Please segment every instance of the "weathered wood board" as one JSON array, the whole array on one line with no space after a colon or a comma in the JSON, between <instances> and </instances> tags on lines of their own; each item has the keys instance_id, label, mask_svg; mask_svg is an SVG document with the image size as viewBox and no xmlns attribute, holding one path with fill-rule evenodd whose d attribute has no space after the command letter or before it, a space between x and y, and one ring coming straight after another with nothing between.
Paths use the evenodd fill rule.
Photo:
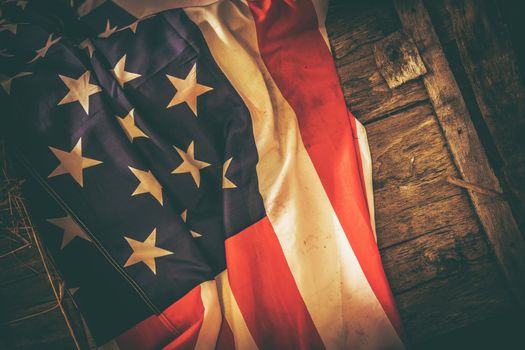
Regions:
<instances>
[{"instance_id":1,"label":"weathered wood board","mask_svg":"<svg viewBox=\"0 0 525 350\"><path fill-rule=\"evenodd\" d=\"M425 74L427 71L416 46L411 37L404 31L396 31L383 39L374 43L373 50L377 66L390 89L394 89L407 82L418 78Z\"/></svg>"},{"instance_id":2,"label":"weathered wood board","mask_svg":"<svg viewBox=\"0 0 525 350\"><path fill-rule=\"evenodd\" d=\"M356 2L351 2L352 8L343 1L331 1L326 25L332 48L345 98L349 107L361 122L365 124L376 119L385 117L392 113L408 106L428 99L423 83L418 79L404 84L395 89L390 89L376 66L372 47L373 43L387 36L400 28L399 20L393 16L393 8L358 5Z\"/></svg>"},{"instance_id":3,"label":"weathered wood board","mask_svg":"<svg viewBox=\"0 0 525 350\"><path fill-rule=\"evenodd\" d=\"M386 271L395 295L410 340L417 344L427 339L485 319L510 312L513 301L476 212L466 191L446 182L447 176L462 176L462 169L458 169L449 143L434 109L425 76L390 89L374 60L373 45L388 36L404 29L392 2L375 3L369 6L342 1L333 1L327 21L327 28L347 103L358 119L366 126L372 155L378 241Z\"/></svg>"},{"instance_id":4,"label":"weathered wood board","mask_svg":"<svg viewBox=\"0 0 525 350\"><path fill-rule=\"evenodd\" d=\"M432 24L429 14L421 0L395 0L396 10L404 27L412 36L431 72L423 77L423 81L453 158L462 178L470 182L496 192L502 192L501 184L490 163L475 127L463 96L454 76ZM525 240L512 213L509 203L503 196L498 198L470 190L469 194L476 212L494 251L497 260L515 297L521 304L525 304Z\"/></svg>"},{"instance_id":5,"label":"weathered wood board","mask_svg":"<svg viewBox=\"0 0 525 350\"><path fill-rule=\"evenodd\" d=\"M443 5L450 20L453 35L452 39L457 46L459 54L482 117L489 130L501 160L501 170L512 195L516 208L514 212L518 219L525 225L525 139L522 135L525 131L525 86L522 80L508 31L502 20L499 8L494 0L474 1L470 0L452 1L448 0L435 3Z\"/></svg>"}]
</instances>

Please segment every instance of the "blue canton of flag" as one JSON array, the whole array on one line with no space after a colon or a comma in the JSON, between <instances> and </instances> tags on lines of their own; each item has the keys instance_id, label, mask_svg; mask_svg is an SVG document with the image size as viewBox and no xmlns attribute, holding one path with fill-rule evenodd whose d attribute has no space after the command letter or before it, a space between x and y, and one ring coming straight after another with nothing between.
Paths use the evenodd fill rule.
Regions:
<instances>
[{"instance_id":1,"label":"blue canton of flag","mask_svg":"<svg viewBox=\"0 0 525 350\"><path fill-rule=\"evenodd\" d=\"M151 314L157 314L203 281L211 279L225 268L224 239L260 219L264 214L255 174L257 158L248 112L241 99L215 64L200 32L180 9L137 19L109 1L78 20L64 7L58 8L68 21L61 22L56 19L56 8L36 3L23 11L5 6L21 24L11 24L4 18L0 35L2 46L2 106L9 105L10 113L3 112L4 119L9 117L25 168L31 175L26 186L37 224L46 234L44 238L61 270L95 337L103 343Z\"/></svg>"}]
</instances>

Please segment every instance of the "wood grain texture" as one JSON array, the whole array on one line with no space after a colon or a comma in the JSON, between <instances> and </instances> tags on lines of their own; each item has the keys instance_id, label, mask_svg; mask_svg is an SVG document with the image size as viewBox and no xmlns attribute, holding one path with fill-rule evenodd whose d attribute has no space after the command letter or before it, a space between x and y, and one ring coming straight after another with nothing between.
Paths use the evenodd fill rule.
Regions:
<instances>
[{"instance_id":1,"label":"wood grain texture","mask_svg":"<svg viewBox=\"0 0 525 350\"><path fill-rule=\"evenodd\" d=\"M458 173L447 147L446 141L430 103L422 103L370 124L367 128L373 163L378 241L385 270L396 298L411 341L418 343L431 336L435 336L482 319L503 313L510 309L511 303L490 248L465 190L450 184L446 181L446 177ZM480 274L485 274L489 280L500 282L485 285L483 290L475 290ZM461 283L473 300L465 298L456 301L457 283ZM477 310L473 307L484 303L500 305L500 309L496 308ZM440 289L441 298L437 298L426 285L437 285ZM451 315L458 315L458 322L449 322ZM426 316L429 309L434 317Z\"/></svg>"},{"instance_id":2,"label":"wood grain texture","mask_svg":"<svg viewBox=\"0 0 525 350\"><path fill-rule=\"evenodd\" d=\"M418 288L420 286L437 279L446 279L450 276L457 273L468 273L470 266L476 264L476 260L482 258L490 258L490 250L474 217L465 217L462 222L438 228L432 232L399 245L393 246L382 250L382 256L385 268L391 279L391 287L396 296ZM402 264L398 264L401 260Z\"/></svg>"},{"instance_id":3,"label":"wood grain texture","mask_svg":"<svg viewBox=\"0 0 525 350\"><path fill-rule=\"evenodd\" d=\"M414 80L402 85L395 90L390 89L376 66L371 44L368 44L359 50L366 50L367 54L362 58L356 61L350 60L351 55L336 62L346 102L349 107L360 122L364 124L386 117L391 114L417 103L425 101L428 99L424 86L421 80Z\"/></svg>"},{"instance_id":4,"label":"wood grain texture","mask_svg":"<svg viewBox=\"0 0 525 350\"><path fill-rule=\"evenodd\" d=\"M379 69L381 74L388 84L389 88L393 89L407 82L418 78L426 73L426 69L423 63L416 46L413 41L407 33L402 31L397 31L378 41L373 44L373 49L376 65Z\"/></svg>"},{"instance_id":5,"label":"wood grain texture","mask_svg":"<svg viewBox=\"0 0 525 350\"><path fill-rule=\"evenodd\" d=\"M455 175L457 171L446 147L446 143L432 109L431 105L427 103L395 114L385 119L368 125L367 130L372 156L378 236L378 242L380 249L405 242L436 230L442 227L456 224L475 214L463 190L444 181L448 175Z\"/></svg>"},{"instance_id":6,"label":"wood grain texture","mask_svg":"<svg viewBox=\"0 0 525 350\"><path fill-rule=\"evenodd\" d=\"M505 283L492 259L486 256L475 260L463 269L445 278L438 278L396 296L397 303L407 332L410 336L411 341L416 344L422 342L426 339L437 336L482 320L510 312L513 306L509 301L508 291L499 287ZM458 344L450 344L454 349Z\"/></svg>"},{"instance_id":7,"label":"wood grain texture","mask_svg":"<svg viewBox=\"0 0 525 350\"><path fill-rule=\"evenodd\" d=\"M410 341L419 344L430 338L497 315L505 315L513 305L489 244L465 189L446 183L447 176L461 176L456 165L422 79L412 80L391 91L376 65L372 49L375 42L401 29L396 10L386 3L370 5L374 10L358 7L348 2L336 1L336 6L329 11L327 28L347 103L359 120L365 123L372 155L378 241L385 269L396 298ZM381 21L387 22L387 30L382 29L378 19L369 17L381 13Z\"/></svg>"},{"instance_id":8,"label":"wood grain texture","mask_svg":"<svg viewBox=\"0 0 525 350\"><path fill-rule=\"evenodd\" d=\"M445 7L449 15L454 38L459 50L460 57L484 121L488 128L499 153L501 161L501 169L513 199L514 214L525 224L525 139L523 135L525 131L525 87L522 80L508 31L502 20L498 7L492 0L475 1L469 0L450 1L445 0Z\"/></svg>"},{"instance_id":9,"label":"wood grain texture","mask_svg":"<svg viewBox=\"0 0 525 350\"><path fill-rule=\"evenodd\" d=\"M473 124L458 86L451 71L426 9L420 0L396 0L395 5L404 28L412 36L429 71L423 78L424 83L438 119L443 130L451 153L463 179L501 193L501 186L491 167ZM503 198L495 198L470 191L470 196L481 223L490 241L502 270L515 296L521 303L525 303L525 241L512 214L509 204Z\"/></svg>"},{"instance_id":10,"label":"wood grain texture","mask_svg":"<svg viewBox=\"0 0 525 350\"><path fill-rule=\"evenodd\" d=\"M379 6L370 6L362 2L342 0L332 0L330 3L330 10L327 17L327 21L330 25L327 29L335 58L338 60L347 56L356 57L356 52L359 48L383 38L399 29L399 21L396 17L391 15L394 11L393 5L387 1L378 2ZM351 18L345 15L350 13L352 14Z\"/></svg>"},{"instance_id":11,"label":"wood grain texture","mask_svg":"<svg viewBox=\"0 0 525 350\"><path fill-rule=\"evenodd\" d=\"M357 2L340 0L331 2L327 18L327 29L334 58L347 104L357 118L364 124L387 116L408 106L428 99L423 83L419 80L414 80L406 83L394 90L390 89L376 65L373 50L373 43L400 29L400 25L391 2L386 1L381 2L381 6L372 6Z\"/></svg>"}]
</instances>

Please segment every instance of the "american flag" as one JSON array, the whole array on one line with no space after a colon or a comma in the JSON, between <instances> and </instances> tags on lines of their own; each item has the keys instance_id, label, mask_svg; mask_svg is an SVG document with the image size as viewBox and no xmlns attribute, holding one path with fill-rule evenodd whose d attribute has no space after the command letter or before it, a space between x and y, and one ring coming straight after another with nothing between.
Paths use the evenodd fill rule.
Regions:
<instances>
[{"instance_id":1,"label":"american flag","mask_svg":"<svg viewBox=\"0 0 525 350\"><path fill-rule=\"evenodd\" d=\"M21 169L28 178L24 188L34 220L98 346L109 349L391 349L404 347L402 325L382 266L374 232L370 161L364 129L347 109L332 58L325 28L326 0L126 0L92 1L3 1L0 16L1 130L16 147Z\"/></svg>"}]
</instances>

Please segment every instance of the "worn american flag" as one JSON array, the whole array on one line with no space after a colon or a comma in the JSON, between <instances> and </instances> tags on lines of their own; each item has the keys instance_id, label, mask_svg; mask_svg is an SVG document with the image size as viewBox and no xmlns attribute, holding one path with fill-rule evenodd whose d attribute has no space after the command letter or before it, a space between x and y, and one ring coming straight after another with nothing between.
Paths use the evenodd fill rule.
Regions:
<instances>
[{"instance_id":1,"label":"worn american flag","mask_svg":"<svg viewBox=\"0 0 525 350\"><path fill-rule=\"evenodd\" d=\"M324 28L327 0L128 0L96 1L3 1L0 16L1 131L14 145L22 172L28 176L24 188L34 220L98 346L109 349L385 349L404 348L402 326L381 263L374 232L370 161L364 129L347 109Z\"/></svg>"}]
</instances>

